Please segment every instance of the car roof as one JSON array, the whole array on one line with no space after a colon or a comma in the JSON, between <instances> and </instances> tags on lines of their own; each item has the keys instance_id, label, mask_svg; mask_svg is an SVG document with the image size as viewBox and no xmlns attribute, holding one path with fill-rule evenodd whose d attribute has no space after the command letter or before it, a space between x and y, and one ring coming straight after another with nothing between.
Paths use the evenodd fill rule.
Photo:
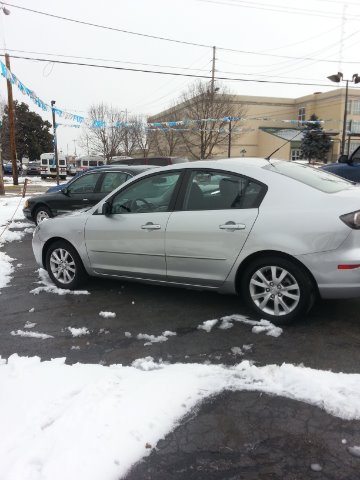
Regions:
<instances>
[{"instance_id":1,"label":"car roof","mask_svg":"<svg viewBox=\"0 0 360 480\"><path fill-rule=\"evenodd\" d=\"M129 173L134 173L138 174L154 168L156 168L156 166L150 165L152 166L146 165L138 165L134 166L126 165L104 165L96 167L92 168L87 169L89 170L84 171L83 175L86 175L91 173L95 171L95 172L100 171L102 172L107 170L108 171L112 172L113 171L119 171Z\"/></svg>"}]
</instances>

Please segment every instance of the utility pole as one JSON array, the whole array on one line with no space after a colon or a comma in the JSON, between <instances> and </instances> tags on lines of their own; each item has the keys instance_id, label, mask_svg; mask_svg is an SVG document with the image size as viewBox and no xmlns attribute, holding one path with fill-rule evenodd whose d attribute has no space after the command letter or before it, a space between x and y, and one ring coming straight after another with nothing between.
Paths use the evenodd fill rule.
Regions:
<instances>
[{"instance_id":1,"label":"utility pole","mask_svg":"<svg viewBox=\"0 0 360 480\"><path fill-rule=\"evenodd\" d=\"M229 123L229 127L228 142L228 158L231 158L231 150L232 134L232 124L230 119Z\"/></svg>"},{"instance_id":2,"label":"utility pole","mask_svg":"<svg viewBox=\"0 0 360 480\"><path fill-rule=\"evenodd\" d=\"M10 140L10 153L12 166L12 170L13 184L18 186L18 171L16 157L16 152L15 129L15 123L14 106L13 99L12 86L11 82L8 78L7 81L8 103L9 134ZM11 72L10 63L10 59L9 54L5 53L5 60L6 66L9 72Z\"/></svg>"},{"instance_id":3,"label":"utility pole","mask_svg":"<svg viewBox=\"0 0 360 480\"><path fill-rule=\"evenodd\" d=\"M3 176L3 169L2 156L2 152L1 143L0 145L0 196L6 195L5 194L5 190ZM0 126L1 127L1 123ZM0 129L1 132L1 128Z\"/></svg>"},{"instance_id":4,"label":"utility pole","mask_svg":"<svg viewBox=\"0 0 360 480\"><path fill-rule=\"evenodd\" d=\"M210 90L211 92L212 97L214 93L215 73L215 69L216 53L216 46L212 46L213 50L212 67L212 73L211 84L211 88Z\"/></svg>"},{"instance_id":5,"label":"utility pole","mask_svg":"<svg viewBox=\"0 0 360 480\"><path fill-rule=\"evenodd\" d=\"M55 156L56 172L56 177L57 185L59 185L59 165L58 160L57 143L56 126L55 117L55 113L54 106L56 102L53 100L51 101L52 115L53 130L54 138L54 152Z\"/></svg>"}]
</instances>

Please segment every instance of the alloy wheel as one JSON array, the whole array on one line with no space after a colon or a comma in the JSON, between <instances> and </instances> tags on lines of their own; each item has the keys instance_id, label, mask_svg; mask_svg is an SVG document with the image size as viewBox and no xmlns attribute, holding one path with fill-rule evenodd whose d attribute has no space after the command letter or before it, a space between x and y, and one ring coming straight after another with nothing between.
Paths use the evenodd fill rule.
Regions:
<instances>
[{"instance_id":1,"label":"alloy wheel","mask_svg":"<svg viewBox=\"0 0 360 480\"><path fill-rule=\"evenodd\" d=\"M53 250L50 257L50 268L53 275L57 281L64 285L69 284L74 280L76 273L76 267L75 262L70 252L63 248L58 248Z\"/></svg>"},{"instance_id":2,"label":"alloy wheel","mask_svg":"<svg viewBox=\"0 0 360 480\"><path fill-rule=\"evenodd\" d=\"M250 278L249 287L251 299L260 310L269 315L278 316L288 315L295 310L299 303L300 299L300 287L296 279L289 271L282 267L273 265L271 266L264 266L256 270Z\"/></svg>"}]
</instances>

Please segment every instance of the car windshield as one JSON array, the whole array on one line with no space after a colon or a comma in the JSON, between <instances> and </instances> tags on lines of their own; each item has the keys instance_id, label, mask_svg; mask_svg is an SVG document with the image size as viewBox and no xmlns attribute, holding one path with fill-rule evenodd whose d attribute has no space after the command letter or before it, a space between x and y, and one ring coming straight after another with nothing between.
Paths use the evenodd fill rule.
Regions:
<instances>
[{"instance_id":1,"label":"car windshield","mask_svg":"<svg viewBox=\"0 0 360 480\"><path fill-rule=\"evenodd\" d=\"M325 193L334 193L352 188L354 183L322 170L296 163L276 160L270 160L268 165L266 165L262 168L288 177L298 181L309 186Z\"/></svg>"}]
</instances>

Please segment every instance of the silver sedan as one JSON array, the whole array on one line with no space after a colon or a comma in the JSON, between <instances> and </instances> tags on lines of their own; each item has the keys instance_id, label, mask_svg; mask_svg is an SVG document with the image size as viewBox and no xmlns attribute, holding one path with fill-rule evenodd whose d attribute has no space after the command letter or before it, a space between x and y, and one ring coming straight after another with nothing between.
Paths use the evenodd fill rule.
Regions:
<instances>
[{"instance_id":1,"label":"silver sedan","mask_svg":"<svg viewBox=\"0 0 360 480\"><path fill-rule=\"evenodd\" d=\"M135 280L156 284L168 284L237 294L261 317L279 324L285 324L308 312L317 296L324 298L356 298L360 293L360 189L352 183L330 174L304 165L276 160L240 159L193 162L166 167L145 173L127 182L112 192L99 203L88 210L44 221L34 230L33 249L38 264L47 270L57 287L75 289L85 280L87 275Z\"/></svg>"}]
</instances>

